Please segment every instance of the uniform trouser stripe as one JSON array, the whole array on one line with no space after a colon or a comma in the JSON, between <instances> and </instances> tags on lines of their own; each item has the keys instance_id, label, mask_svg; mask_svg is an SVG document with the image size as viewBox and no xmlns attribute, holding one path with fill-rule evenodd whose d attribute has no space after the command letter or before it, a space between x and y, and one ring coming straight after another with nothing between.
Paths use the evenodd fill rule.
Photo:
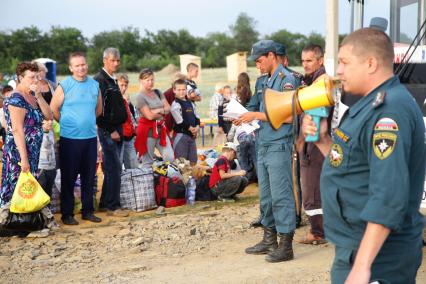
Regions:
<instances>
[{"instance_id":1,"label":"uniform trouser stripe","mask_svg":"<svg viewBox=\"0 0 426 284\"><path fill-rule=\"evenodd\" d=\"M309 216L322 215L323 213L323 211L321 207L320 209L306 210L305 209L305 213Z\"/></svg>"}]
</instances>

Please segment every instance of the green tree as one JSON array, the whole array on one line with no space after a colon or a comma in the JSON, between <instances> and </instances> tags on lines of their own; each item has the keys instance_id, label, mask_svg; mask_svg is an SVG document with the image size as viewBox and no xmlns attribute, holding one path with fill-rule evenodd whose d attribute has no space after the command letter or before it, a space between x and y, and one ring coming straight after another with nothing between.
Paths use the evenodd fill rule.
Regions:
<instances>
[{"instance_id":1,"label":"green tree","mask_svg":"<svg viewBox=\"0 0 426 284\"><path fill-rule=\"evenodd\" d=\"M289 61L290 66L296 66L301 64L300 55L301 55L301 51L306 44L307 40L306 36L302 34L298 33L292 33L284 29L282 29L272 34L269 38L277 42L284 44L286 47L287 54Z\"/></svg>"},{"instance_id":2,"label":"green tree","mask_svg":"<svg viewBox=\"0 0 426 284\"><path fill-rule=\"evenodd\" d=\"M226 56L233 53L237 52L238 50L235 45L234 39L230 37L225 33L209 33L204 39L200 37L197 53L199 55L203 58L203 66L208 67L221 67L226 66Z\"/></svg>"},{"instance_id":3,"label":"green tree","mask_svg":"<svg viewBox=\"0 0 426 284\"><path fill-rule=\"evenodd\" d=\"M315 44L320 45L324 50L325 48L325 39L321 34L313 32L311 32L307 38L306 41L306 45L309 44Z\"/></svg>"},{"instance_id":4,"label":"green tree","mask_svg":"<svg viewBox=\"0 0 426 284\"><path fill-rule=\"evenodd\" d=\"M237 51L250 51L252 44L259 40L258 39L259 33L255 30L256 21L245 13L240 13L237 18L235 24L229 27L234 40Z\"/></svg>"},{"instance_id":5,"label":"green tree","mask_svg":"<svg viewBox=\"0 0 426 284\"><path fill-rule=\"evenodd\" d=\"M68 73L68 57L70 53L78 51L85 52L87 51L86 38L82 35L81 31L75 28L64 28L52 26L47 36L48 46L48 51L46 54L47 57L54 59L57 63L57 69L58 73L63 74Z\"/></svg>"},{"instance_id":6,"label":"green tree","mask_svg":"<svg viewBox=\"0 0 426 284\"><path fill-rule=\"evenodd\" d=\"M120 52L122 61L121 70L128 70L132 71L137 69L137 60L144 56L145 52L140 35L140 33L138 29L130 27L126 27L120 31L116 30L112 31L99 33L93 36L88 54L89 68L91 72L97 72L103 65L102 61L103 61L102 55L104 50L109 47L116 47Z\"/></svg>"},{"instance_id":7,"label":"green tree","mask_svg":"<svg viewBox=\"0 0 426 284\"><path fill-rule=\"evenodd\" d=\"M9 56L15 57L22 61L26 60L29 61L36 58L45 56L48 52L48 47L47 36L40 31L37 27L33 26L29 27L26 27L22 29L19 29L13 32L10 37Z\"/></svg>"}]
</instances>

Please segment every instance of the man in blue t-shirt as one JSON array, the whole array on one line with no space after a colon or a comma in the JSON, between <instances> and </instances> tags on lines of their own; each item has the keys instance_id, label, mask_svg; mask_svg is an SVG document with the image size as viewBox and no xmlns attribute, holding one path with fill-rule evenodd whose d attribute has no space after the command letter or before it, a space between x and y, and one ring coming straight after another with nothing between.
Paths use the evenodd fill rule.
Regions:
<instances>
[{"instance_id":1,"label":"man in blue t-shirt","mask_svg":"<svg viewBox=\"0 0 426 284\"><path fill-rule=\"evenodd\" d=\"M62 81L56 90L50 105L55 119L60 123L60 137L59 146L61 177L61 206L62 222L67 225L78 225L77 221L74 217L74 187L78 174L80 174L81 185L82 219L94 222L101 222L101 219L93 214L94 210L93 199L94 178L96 174L97 144L96 117L100 115L102 111L102 99L99 88L99 83L87 76L88 70L85 55L79 52L75 52L70 55L69 60L69 68L72 74Z\"/></svg>"}]
</instances>

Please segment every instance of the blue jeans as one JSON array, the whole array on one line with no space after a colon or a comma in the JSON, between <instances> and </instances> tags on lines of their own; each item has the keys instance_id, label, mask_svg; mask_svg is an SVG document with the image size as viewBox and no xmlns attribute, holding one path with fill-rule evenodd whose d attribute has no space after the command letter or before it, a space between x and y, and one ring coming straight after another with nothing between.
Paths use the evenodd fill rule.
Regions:
<instances>
[{"instance_id":1,"label":"blue jeans","mask_svg":"<svg viewBox=\"0 0 426 284\"><path fill-rule=\"evenodd\" d=\"M125 169L131 169L138 168L138 162L135 148L134 146L135 138L130 139L132 140L127 141L123 141L122 151L121 154L121 158Z\"/></svg>"},{"instance_id":2,"label":"blue jeans","mask_svg":"<svg viewBox=\"0 0 426 284\"><path fill-rule=\"evenodd\" d=\"M256 177L256 158L255 141L253 135L246 135L238 141L239 143L237 155L241 168L246 171L246 176L249 181L253 181Z\"/></svg>"},{"instance_id":3,"label":"blue jeans","mask_svg":"<svg viewBox=\"0 0 426 284\"><path fill-rule=\"evenodd\" d=\"M292 187L291 152L292 143L277 144L264 146L258 146L257 166L258 174L258 178L260 189L260 203L262 215L262 225L266 227L275 228L280 233L289 233L294 231L296 227L296 222L295 205Z\"/></svg>"},{"instance_id":4,"label":"blue jeans","mask_svg":"<svg viewBox=\"0 0 426 284\"><path fill-rule=\"evenodd\" d=\"M99 207L108 209L109 210L115 210L121 208L120 201L120 188L121 184L122 162L120 157L121 151L123 145L122 140L118 142L111 139L111 133L101 128L98 128L98 132L99 140L101 144L102 148L103 156L102 168L104 175L102 190Z\"/></svg>"}]
</instances>

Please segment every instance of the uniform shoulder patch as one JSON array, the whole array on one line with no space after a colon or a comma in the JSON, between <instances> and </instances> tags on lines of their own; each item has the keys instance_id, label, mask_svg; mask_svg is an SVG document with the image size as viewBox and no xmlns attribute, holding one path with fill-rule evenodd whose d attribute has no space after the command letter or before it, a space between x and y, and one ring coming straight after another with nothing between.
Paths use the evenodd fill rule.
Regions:
<instances>
[{"instance_id":1,"label":"uniform shoulder patch","mask_svg":"<svg viewBox=\"0 0 426 284\"><path fill-rule=\"evenodd\" d=\"M386 92L381 91L377 93L375 98L372 104L373 108L377 108L383 104L386 96Z\"/></svg>"},{"instance_id":2,"label":"uniform shoulder patch","mask_svg":"<svg viewBox=\"0 0 426 284\"><path fill-rule=\"evenodd\" d=\"M373 134L373 149L376 156L381 160L383 160L390 156L394 149L396 145L397 138L397 134L393 132L378 132Z\"/></svg>"},{"instance_id":3,"label":"uniform shoulder patch","mask_svg":"<svg viewBox=\"0 0 426 284\"><path fill-rule=\"evenodd\" d=\"M294 76L299 79L302 80L303 79L303 75L300 73L295 71L291 71L293 75Z\"/></svg>"},{"instance_id":4,"label":"uniform shoulder patch","mask_svg":"<svg viewBox=\"0 0 426 284\"><path fill-rule=\"evenodd\" d=\"M290 90L295 89L292 83L285 83L283 86L283 90Z\"/></svg>"},{"instance_id":5,"label":"uniform shoulder patch","mask_svg":"<svg viewBox=\"0 0 426 284\"><path fill-rule=\"evenodd\" d=\"M329 154L329 160L330 164L334 167L339 167L341 164L343 160L343 151L342 147L338 144L334 143L331 148L331 150Z\"/></svg>"},{"instance_id":6,"label":"uniform shoulder patch","mask_svg":"<svg viewBox=\"0 0 426 284\"><path fill-rule=\"evenodd\" d=\"M397 124L393 119L389 118L382 118L378 120L374 128L375 131L398 131L399 129Z\"/></svg>"}]
</instances>

